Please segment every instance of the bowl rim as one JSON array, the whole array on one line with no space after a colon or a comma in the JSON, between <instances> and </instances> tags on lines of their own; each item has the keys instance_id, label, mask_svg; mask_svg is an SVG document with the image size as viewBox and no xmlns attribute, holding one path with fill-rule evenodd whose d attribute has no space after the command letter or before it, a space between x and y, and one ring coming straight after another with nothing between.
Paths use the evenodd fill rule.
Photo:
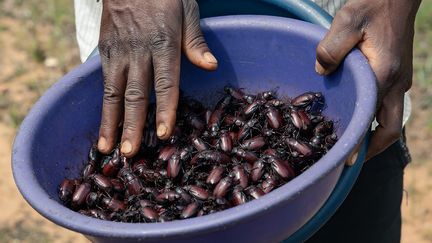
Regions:
<instances>
[{"instance_id":1,"label":"bowl rim","mask_svg":"<svg viewBox=\"0 0 432 243\"><path fill-rule=\"evenodd\" d=\"M275 190L278 193L270 193L257 200L216 213L200 217L161 223L123 223L99 220L82 215L67 208L60 203L49 197L39 183L32 170L30 154L32 141L36 128L40 127L44 111L55 105L55 101L67 93L67 89L80 81L75 77L91 74L100 67L100 61L98 57L93 58L66 75L46 92L34 106L23 122L14 141L12 153L12 166L14 178L20 192L30 205L43 216L57 224L72 230L91 236L102 237L156 239L162 236L169 238L187 234L202 234L224 228L263 214L270 206L274 207L298 197L298 193L315 183L330 171L341 165L348 155L363 138L374 116L377 92L375 77L366 59L360 51L355 49L346 58L346 64L355 63L356 67L351 70L353 75L358 81L356 82L357 100L353 115L346 129L332 150L321 158L320 161L287 184ZM203 32L235 27L254 28L264 28L268 30L288 31L302 34L314 39L321 39L327 30L319 26L298 20L279 17L255 15L243 15L239 16L227 16L207 18L202 20ZM335 161L330 158L342 158L342 161ZM87 227L92 224L99 227ZM72 77L75 82L69 82Z\"/></svg>"}]
</instances>

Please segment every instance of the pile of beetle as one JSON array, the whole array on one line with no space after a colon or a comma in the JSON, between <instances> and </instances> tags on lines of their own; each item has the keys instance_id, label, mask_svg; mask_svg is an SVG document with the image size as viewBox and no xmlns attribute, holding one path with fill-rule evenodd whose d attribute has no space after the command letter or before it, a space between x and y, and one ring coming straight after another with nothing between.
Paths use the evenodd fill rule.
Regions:
<instances>
[{"instance_id":1,"label":"pile of beetle","mask_svg":"<svg viewBox=\"0 0 432 243\"><path fill-rule=\"evenodd\" d=\"M128 159L121 155L118 145L110 155L103 155L98 152L96 144L92 146L87 163L82 172L82 177L78 179L66 179L60 184L59 197L65 205L82 214L101 219L125 222L161 222L182 219L214 213L258 198L288 182L320 159L337 141L333 122L325 118L321 113L325 106L325 99L321 93L308 92L293 99L278 99L274 91L261 92L255 95L246 94L240 89L225 87L225 95L216 105L213 110L209 110L196 100L182 96L179 102L176 126L172 136L166 141L157 140L155 129L155 104L150 106L140 152L133 159Z\"/></svg>"}]
</instances>

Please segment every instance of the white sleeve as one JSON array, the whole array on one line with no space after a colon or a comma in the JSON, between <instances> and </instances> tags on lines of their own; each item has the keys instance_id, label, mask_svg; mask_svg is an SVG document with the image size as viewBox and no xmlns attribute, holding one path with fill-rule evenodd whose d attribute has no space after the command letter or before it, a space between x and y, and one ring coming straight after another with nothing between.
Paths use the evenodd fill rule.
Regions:
<instances>
[{"instance_id":1,"label":"white sleeve","mask_svg":"<svg viewBox=\"0 0 432 243\"><path fill-rule=\"evenodd\" d=\"M74 0L75 8L75 19L77 40L80 52L81 61L84 62L95 48L97 47L99 37L101 17L102 13L102 0L98 1L94 0Z\"/></svg>"}]
</instances>

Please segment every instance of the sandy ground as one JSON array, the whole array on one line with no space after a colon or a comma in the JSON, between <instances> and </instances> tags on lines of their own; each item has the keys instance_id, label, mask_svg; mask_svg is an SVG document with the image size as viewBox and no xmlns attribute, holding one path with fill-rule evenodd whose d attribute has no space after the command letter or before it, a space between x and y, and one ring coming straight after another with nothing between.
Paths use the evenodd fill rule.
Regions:
<instances>
[{"instance_id":1,"label":"sandy ground","mask_svg":"<svg viewBox=\"0 0 432 243\"><path fill-rule=\"evenodd\" d=\"M7 242L1 240L9 240L12 238L20 242L45 242L49 241L58 242L88 242L85 238L79 234L66 230L52 223L41 216L26 203L17 189L14 183L10 164L11 150L11 142L15 134L14 130L7 127L3 124L0 124L0 168L2 168L0 172L0 195L3 195L0 198L0 242Z\"/></svg>"},{"instance_id":2,"label":"sandy ground","mask_svg":"<svg viewBox=\"0 0 432 243\"><path fill-rule=\"evenodd\" d=\"M401 207L403 214L403 229L402 234L403 242L407 243L416 242L432 242L432 159L432 155L430 147L432 142L430 129L425 129L429 126L432 110L423 102L431 96L431 90L420 89L416 84L412 89L413 93L413 114L409 122L407 129L407 134L408 144L414 161L406 168L404 185L405 193L404 200Z\"/></svg>"}]
</instances>

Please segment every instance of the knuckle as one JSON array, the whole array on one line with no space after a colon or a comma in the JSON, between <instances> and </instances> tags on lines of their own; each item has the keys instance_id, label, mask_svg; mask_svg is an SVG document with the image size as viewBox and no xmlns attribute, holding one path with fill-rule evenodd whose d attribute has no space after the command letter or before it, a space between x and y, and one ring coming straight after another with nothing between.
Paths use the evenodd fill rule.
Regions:
<instances>
[{"instance_id":1,"label":"knuckle","mask_svg":"<svg viewBox=\"0 0 432 243\"><path fill-rule=\"evenodd\" d=\"M336 13L335 18L335 22L337 21L338 24L344 26L352 26L355 21L355 17L353 17L357 14L354 9L351 8L347 6L348 7L345 7Z\"/></svg>"},{"instance_id":2,"label":"knuckle","mask_svg":"<svg viewBox=\"0 0 432 243\"><path fill-rule=\"evenodd\" d=\"M98 48L102 58L110 59L111 58L116 55L120 55L120 45L116 38L113 38L109 39L103 39L99 40L98 44Z\"/></svg>"},{"instance_id":3,"label":"knuckle","mask_svg":"<svg viewBox=\"0 0 432 243\"><path fill-rule=\"evenodd\" d=\"M334 23L336 23L341 26L352 31L361 31L361 29L365 26L367 21L367 17L363 13L364 9L359 11L359 7L355 6L347 5L346 6L336 13Z\"/></svg>"},{"instance_id":4,"label":"knuckle","mask_svg":"<svg viewBox=\"0 0 432 243\"><path fill-rule=\"evenodd\" d=\"M151 32L149 35L149 44L152 50L157 52L160 51L166 51L167 49L174 48L174 41L173 37L168 33L171 31L165 31L158 30Z\"/></svg>"},{"instance_id":5,"label":"knuckle","mask_svg":"<svg viewBox=\"0 0 432 243\"><path fill-rule=\"evenodd\" d=\"M141 52L145 50L145 44L143 40L135 37L136 38L130 38L128 41L129 47L132 52Z\"/></svg>"},{"instance_id":6,"label":"knuckle","mask_svg":"<svg viewBox=\"0 0 432 243\"><path fill-rule=\"evenodd\" d=\"M354 33L362 33L367 26L369 19L367 7L357 4L350 3L346 5L340 10L336 13L335 18L333 22L339 26L347 31Z\"/></svg>"},{"instance_id":7,"label":"knuckle","mask_svg":"<svg viewBox=\"0 0 432 243\"><path fill-rule=\"evenodd\" d=\"M175 87L174 82L166 75L158 75L156 78L155 82L155 86L156 94L165 94Z\"/></svg>"},{"instance_id":8,"label":"knuckle","mask_svg":"<svg viewBox=\"0 0 432 243\"><path fill-rule=\"evenodd\" d=\"M102 39L99 39L98 46L99 49L101 53L107 50L109 46L109 45L106 40Z\"/></svg>"},{"instance_id":9,"label":"knuckle","mask_svg":"<svg viewBox=\"0 0 432 243\"><path fill-rule=\"evenodd\" d=\"M144 91L144 87L139 83L141 82L129 82L128 86L125 92L125 102L128 106L132 106L134 107L140 105L142 105L144 102L148 101L148 94Z\"/></svg>"},{"instance_id":10,"label":"knuckle","mask_svg":"<svg viewBox=\"0 0 432 243\"><path fill-rule=\"evenodd\" d=\"M120 91L117 87L113 85L109 85L105 84L104 90L104 94L103 99L105 103L112 104L117 104L121 102L123 96Z\"/></svg>"},{"instance_id":11,"label":"knuckle","mask_svg":"<svg viewBox=\"0 0 432 243\"><path fill-rule=\"evenodd\" d=\"M101 57L104 58L110 59L111 55L110 54L110 45L106 42L108 41L102 40L100 40L98 44L98 47Z\"/></svg>"}]
</instances>

